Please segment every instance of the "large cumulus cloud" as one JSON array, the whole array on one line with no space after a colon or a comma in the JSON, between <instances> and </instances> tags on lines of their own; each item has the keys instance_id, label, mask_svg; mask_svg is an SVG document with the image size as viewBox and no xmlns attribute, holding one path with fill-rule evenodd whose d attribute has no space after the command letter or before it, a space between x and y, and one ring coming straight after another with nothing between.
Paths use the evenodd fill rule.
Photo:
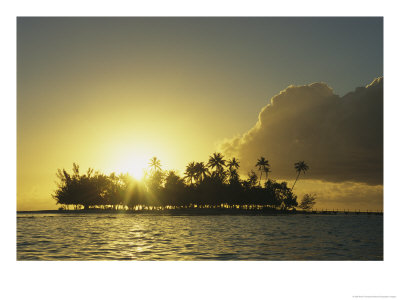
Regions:
<instances>
[{"instance_id":1,"label":"large cumulus cloud","mask_svg":"<svg viewBox=\"0 0 400 300\"><path fill-rule=\"evenodd\" d=\"M241 169L248 170L254 167L257 157L264 156L271 162L271 177L279 179L293 179L295 175L293 165L295 161L304 160L309 164L310 168L305 178L334 182L354 181L375 185L383 183L383 78L378 78L365 87L360 87L342 97L334 94L332 89L326 83L315 83L303 86L290 86L272 98L270 103L261 110L258 121L253 128L243 135L224 142L221 146L221 150L229 156L238 156L242 162Z\"/></svg>"}]
</instances>

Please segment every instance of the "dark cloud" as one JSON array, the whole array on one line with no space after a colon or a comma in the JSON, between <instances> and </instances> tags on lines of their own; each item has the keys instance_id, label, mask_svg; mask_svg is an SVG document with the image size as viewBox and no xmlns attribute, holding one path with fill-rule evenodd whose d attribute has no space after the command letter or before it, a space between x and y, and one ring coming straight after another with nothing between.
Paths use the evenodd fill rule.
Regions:
<instances>
[{"instance_id":1,"label":"dark cloud","mask_svg":"<svg viewBox=\"0 0 400 300\"><path fill-rule=\"evenodd\" d=\"M293 166L294 162L304 160L309 164L310 169L304 178L335 182L353 181L375 185L383 183L383 78L378 78L366 87L360 87L342 97L334 94L332 89L326 83L315 83L303 86L290 86L271 99L271 103L264 107L260 112L258 121L255 126L242 136L221 143L221 150L229 156L237 155L240 159L244 170L253 169L257 158L264 155L270 161L273 178L286 179L293 179L295 173Z\"/></svg>"}]
</instances>

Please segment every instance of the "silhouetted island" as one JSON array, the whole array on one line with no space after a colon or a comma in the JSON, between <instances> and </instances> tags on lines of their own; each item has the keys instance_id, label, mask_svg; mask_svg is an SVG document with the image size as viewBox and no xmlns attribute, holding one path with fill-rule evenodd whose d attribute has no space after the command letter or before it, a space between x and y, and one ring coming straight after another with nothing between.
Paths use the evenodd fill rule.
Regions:
<instances>
[{"instance_id":1,"label":"silhouetted island","mask_svg":"<svg viewBox=\"0 0 400 300\"><path fill-rule=\"evenodd\" d=\"M68 210L72 207L74 211L81 210L107 211L112 210L125 211L155 211L188 210L205 211L217 210L256 211L270 213L278 211L283 212L293 211L298 206L297 197L293 192L294 184L291 189L285 181L279 182L267 178L270 171L269 162L262 156L255 165L258 169L260 177L253 170L248 173L248 178L243 180L238 175L239 161L235 158L226 161L221 153L215 153L210 156L207 165L203 162L191 162L187 165L183 179L174 171L162 171L160 162L155 156L150 160L149 167L142 180L136 180L127 173L117 175L113 173L106 175L89 168L85 174L80 174L79 166L74 163L72 173L59 169L57 175L59 180L57 189L52 196L60 206L59 210ZM300 205L301 209L310 210L315 203L315 196L307 194ZM295 169L297 173L296 183L301 172L305 172L308 168L305 161L295 163ZM262 186L263 174L265 179Z\"/></svg>"}]
</instances>

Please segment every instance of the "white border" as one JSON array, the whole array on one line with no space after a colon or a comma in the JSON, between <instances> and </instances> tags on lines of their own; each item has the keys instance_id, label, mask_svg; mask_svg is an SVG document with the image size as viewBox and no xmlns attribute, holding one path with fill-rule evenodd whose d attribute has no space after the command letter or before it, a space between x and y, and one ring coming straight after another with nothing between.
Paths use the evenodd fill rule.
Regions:
<instances>
[{"instance_id":1,"label":"white border","mask_svg":"<svg viewBox=\"0 0 400 300\"><path fill-rule=\"evenodd\" d=\"M126 298L149 299L340 299L350 299L357 295L399 295L398 282L398 259L399 251L397 230L398 226L399 199L397 190L399 165L398 117L399 107L396 93L399 65L398 61L399 45L398 39L399 17L396 2L360 1L245 1L149 1L145 2L121 1L71 1L18 1L3 3L1 17L1 81L4 94L1 100L1 135L2 139L1 176L2 187L6 192L1 199L3 210L1 220L2 235L0 292L3 299L115 299ZM15 100L16 16L56 16L204 16L384 16L385 32L385 200L385 253L384 262L177 262L15 262L15 211L16 113Z\"/></svg>"}]
</instances>

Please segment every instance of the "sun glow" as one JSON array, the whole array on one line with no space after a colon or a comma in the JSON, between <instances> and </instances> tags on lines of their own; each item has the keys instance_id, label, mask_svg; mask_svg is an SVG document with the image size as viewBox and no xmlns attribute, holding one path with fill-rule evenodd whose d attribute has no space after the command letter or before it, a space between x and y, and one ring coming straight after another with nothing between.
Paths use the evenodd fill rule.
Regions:
<instances>
[{"instance_id":1,"label":"sun glow","mask_svg":"<svg viewBox=\"0 0 400 300\"><path fill-rule=\"evenodd\" d=\"M108 164L107 171L110 172L114 172L117 174L124 173L128 173L137 180L141 180L145 175L145 171L149 169L149 163L151 156L145 149L140 149L146 147L135 147L128 145L119 145L116 143L116 150L112 151L110 157Z\"/></svg>"},{"instance_id":2,"label":"sun glow","mask_svg":"<svg viewBox=\"0 0 400 300\"><path fill-rule=\"evenodd\" d=\"M141 180L151 168L150 164L151 158L156 157L161 163L161 169L165 171L173 169L179 172L182 170L181 161L187 161L188 159L182 157L181 153L177 153L175 148L177 144L171 145L169 139L165 140L165 136L155 134L151 131L140 131L132 133L120 132L107 140L107 146L106 144L99 160L103 160L105 164L102 170L107 174L114 172L117 174L124 173L128 173L137 180Z\"/></svg>"},{"instance_id":3,"label":"sun glow","mask_svg":"<svg viewBox=\"0 0 400 300\"><path fill-rule=\"evenodd\" d=\"M136 157L131 157L127 159L124 159L118 167L116 167L116 171L118 171L118 173L128 173L133 177L138 180L141 180L144 176L145 172L148 168L148 158Z\"/></svg>"}]
</instances>

